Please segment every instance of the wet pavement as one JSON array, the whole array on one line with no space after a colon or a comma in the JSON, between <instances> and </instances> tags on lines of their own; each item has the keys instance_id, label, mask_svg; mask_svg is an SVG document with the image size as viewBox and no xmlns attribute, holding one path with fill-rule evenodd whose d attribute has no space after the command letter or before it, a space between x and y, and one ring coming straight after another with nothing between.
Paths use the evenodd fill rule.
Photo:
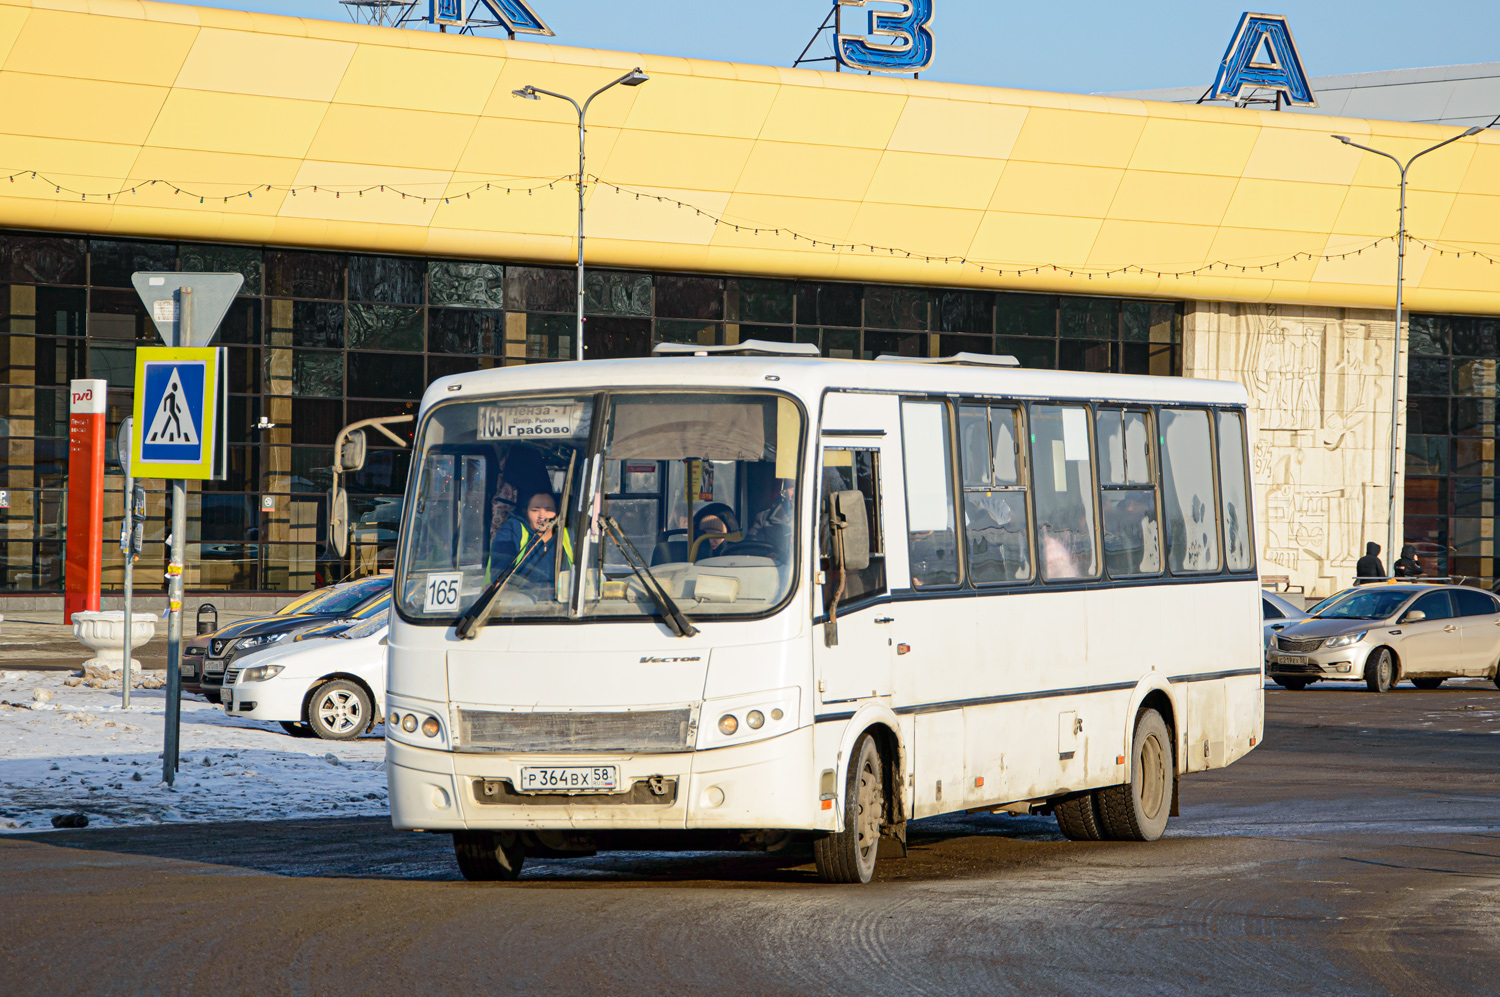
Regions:
<instances>
[{"instance_id":1,"label":"wet pavement","mask_svg":"<svg viewBox=\"0 0 1500 997\"><path fill-rule=\"evenodd\" d=\"M818 883L804 847L771 854L634 852L530 862L516 884L467 884L458 879L447 837L394 833L382 819L356 818L84 830L0 836L0 974L6 994L254 993L259 994L429 993L1074 994L1479 994L1496 992L1500 960L1500 690L1478 681L1375 695L1351 685L1268 692L1265 744L1231 768L1183 779L1182 814L1157 843L1070 843L1049 818L978 815L934 819L912 824L910 857L883 863L868 887L833 887Z\"/></svg>"}]
</instances>

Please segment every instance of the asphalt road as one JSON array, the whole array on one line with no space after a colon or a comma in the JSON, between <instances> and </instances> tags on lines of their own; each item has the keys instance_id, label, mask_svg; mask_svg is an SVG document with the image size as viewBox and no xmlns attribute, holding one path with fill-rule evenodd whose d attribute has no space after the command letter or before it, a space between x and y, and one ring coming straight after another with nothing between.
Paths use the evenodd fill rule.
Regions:
<instances>
[{"instance_id":1,"label":"asphalt road","mask_svg":"<svg viewBox=\"0 0 1500 997\"><path fill-rule=\"evenodd\" d=\"M380 820L338 820L69 831L0 838L0 992L34 994L911 994L1493 994L1500 984L1500 690L1478 682L1426 693L1405 688L1379 696L1351 687L1267 692L1268 729L1263 747L1228 769L1183 780L1183 812L1162 841L1149 844L1065 842L1050 819L977 816L914 824L909 858L882 862L874 884L831 888L816 881L807 854L620 853L531 863L517 884L468 884L458 880L446 837L394 833Z\"/></svg>"}]
</instances>

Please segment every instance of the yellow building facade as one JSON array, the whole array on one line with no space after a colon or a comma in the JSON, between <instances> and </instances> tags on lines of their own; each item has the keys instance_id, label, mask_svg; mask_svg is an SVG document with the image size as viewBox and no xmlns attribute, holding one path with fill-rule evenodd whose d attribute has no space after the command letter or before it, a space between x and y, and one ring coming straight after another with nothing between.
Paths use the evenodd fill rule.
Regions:
<instances>
[{"instance_id":1,"label":"yellow building facade","mask_svg":"<svg viewBox=\"0 0 1500 997\"><path fill-rule=\"evenodd\" d=\"M0 3L0 230L537 265L570 263L575 251L576 116L565 102L514 97L526 84L581 96L638 65L651 77L647 85L610 90L589 111L586 254L593 268L1182 302L1180 373L1245 381L1259 410L1254 467L1259 492L1263 570L1320 593L1347 583L1365 539L1384 540L1391 384L1392 320L1397 196L1392 164L1335 142L1334 132L1406 156L1453 133L1425 125L1013 90L584 49L124 0ZM1500 311L1500 135L1484 133L1425 159L1411 172L1406 303L1415 312L1475 319ZM1486 398L1475 423L1493 436L1494 361L1459 391L1451 336L1446 397ZM1473 526L1471 556L1493 561L1484 526ZM1475 453L1479 478L1493 479L1493 441ZM1493 523L1492 491L1470 518ZM12 446L26 413L12 406Z\"/></svg>"}]
</instances>

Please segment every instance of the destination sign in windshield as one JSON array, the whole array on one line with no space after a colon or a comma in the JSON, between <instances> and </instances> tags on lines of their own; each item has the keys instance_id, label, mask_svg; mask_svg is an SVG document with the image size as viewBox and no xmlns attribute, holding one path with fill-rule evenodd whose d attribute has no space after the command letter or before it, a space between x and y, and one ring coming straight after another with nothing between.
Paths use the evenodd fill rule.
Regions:
<instances>
[{"instance_id":1,"label":"destination sign in windshield","mask_svg":"<svg viewBox=\"0 0 1500 997\"><path fill-rule=\"evenodd\" d=\"M585 410L584 402L567 404L507 404L480 406L477 410L477 439L482 440L566 439L577 436Z\"/></svg>"}]
</instances>

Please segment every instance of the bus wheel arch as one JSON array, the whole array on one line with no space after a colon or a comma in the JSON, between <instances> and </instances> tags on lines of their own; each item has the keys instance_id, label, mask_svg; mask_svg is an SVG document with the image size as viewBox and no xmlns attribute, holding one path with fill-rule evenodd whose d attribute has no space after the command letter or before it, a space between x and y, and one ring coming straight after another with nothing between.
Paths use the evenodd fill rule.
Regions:
<instances>
[{"instance_id":1,"label":"bus wheel arch","mask_svg":"<svg viewBox=\"0 0 1500 997\"><path fill-rule=\"evenodd\" d=\"M866 707L855 715L849 723L840 744L836 774L836 786L841 787L846 784L850 765L854 764L853 753L861 737L869 733L880 752L886 793L885 812L887 826L903 828L901 837L904 842L904 823L906 815L905 783L906 755L896 716L889 707ZM837 806L841 809L843 803L838 801Z\"/></svg>"},{"instance_id":2,"label":"bus wheel arch","mask_svg":"<svg viewBox=\"0 0 1500 997\"><path fill-rule=\"evenodd\" d=\"M1133 776L1132 767L1135 729L1143 710L1154 709L1166 725L1172 750L1172 778L1170 816L1179 816L1179 795L1180 779L1185 763L1185 755L1182 749L1182 732L1174 699L1168 686L1163 682L1144 684L1137 692L1137 699L1132 710L1128 711L1128 727L1124 734L1126 769L1125 775L1127 783Z\"/></svg>"}]
</instances>

